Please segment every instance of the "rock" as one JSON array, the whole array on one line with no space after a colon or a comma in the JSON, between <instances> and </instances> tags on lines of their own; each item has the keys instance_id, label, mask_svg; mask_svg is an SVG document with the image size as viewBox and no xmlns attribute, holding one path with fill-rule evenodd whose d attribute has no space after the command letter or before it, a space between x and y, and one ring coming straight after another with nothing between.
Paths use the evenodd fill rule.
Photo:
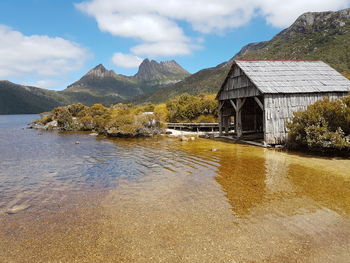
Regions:
<instances>
[{"instance_id":1,"label":"rock","mask_svg":"<svg viewBox=\"0 0 350 263\"><path fill-rule=\"evenodd\" d=\"M49 122L46 124L45 124L43 128L47 130L53 129L58 127L58 122L56 120L52 120L54 121Z\"/></svg>"},{"instance_id":2,"label":"rock","mask_svg":"<svg viewBox=\"0 0 350 263\"><path fill-rule=\"evenodd\" d=\"M93 136L98 136L98 133L91 133L88 135Z\"/></svg>"},{"instance_id":3,"label":"rock","mask_svg":"<svg viewBox=\"0 0 350 263\"><path fill-rule=\"evenodd\" d=\"M11 215L11 214L15 214L19 212L23 211L29 208L31 206L27 205L21 204L23 205L15 205L10 208L4 211L8 214Z\"/></svg>"},{"instance_id":4,"label":"rock","mask_svg":"<svg viewBox=\"0 0 350 263\"><path fill-rule=\"evenodd\" d=\"M275 145L274 148L278 150L281 150L285 149L285 146L283 145Z\"/></svg>"},{"instance_id":5,"label":"rock","mask_svg":"<svg viewBox=\"0 0 350 263\"><path fill-rule=\"evenodd\" d=\"M185 137L186 136L181 136L180 139L180 141L189 141L189 138Z\"/></svg>"},{"instance_id":6,"label":"rock","mask_svg":"<svg viewBox=\"0 0 350 263\"><path fill-rule=\"evenodd\" d=\"M80 144L80 142L78 141L76 141L75 144Z\"/></svg>"}]
</instances>

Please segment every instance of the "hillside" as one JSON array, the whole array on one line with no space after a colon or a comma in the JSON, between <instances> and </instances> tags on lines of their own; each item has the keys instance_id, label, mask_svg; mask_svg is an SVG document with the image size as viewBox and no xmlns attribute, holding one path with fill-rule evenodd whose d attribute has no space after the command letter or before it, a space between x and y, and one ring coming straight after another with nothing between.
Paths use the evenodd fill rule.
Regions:
<instances>
[{"instance_id":1,"label":"hillside","mask_svg":"<svg viewBox=\"0 0 350 263\"><path fill-rule=\"evenodd\" d=\"M196 95L202 93L216 93L223 81L230 68L228 64L223 66L210 68L202 70L196 73L173 85L157 90L154 92L133 98L130 102L137 104L147 102L158 103L166 101L174 97L183 93L188 93L192 95Z\"/></svg>"},{"instance_id":2,"label":"hillside","mask_svg":"<svg viewBox=\"0 0 350 263\"><path fill-rule=\"evenodd\" d=\"M0 81L0 114L21 114L38 113L48 111L55 107L60 105L69 103L69 101L63 96L53 91L50 91L28 86L25 86L12 83L8 81Z\"/></svg>"},{"instance_id":3,"label":"hillside","mask_svg":"<svg viewBox=\"0 0 350 263\"><path fill-rule=\"evenodd\" d=\"M208 93L216 93L224 79L234 59L253 60L267 59L284 60L322 60L324 61L349 78L350 78L350 8L335 12L322 12L306 13L300 16L292 25L275 36L272 40L248 44L241 49L234 57L216 67L202 70L188 77L182 81L147 95L136 97L133 101L134 103L151 102L162 102L182 93L186 92L191 94Z\"/></svg>"}]
</instances>

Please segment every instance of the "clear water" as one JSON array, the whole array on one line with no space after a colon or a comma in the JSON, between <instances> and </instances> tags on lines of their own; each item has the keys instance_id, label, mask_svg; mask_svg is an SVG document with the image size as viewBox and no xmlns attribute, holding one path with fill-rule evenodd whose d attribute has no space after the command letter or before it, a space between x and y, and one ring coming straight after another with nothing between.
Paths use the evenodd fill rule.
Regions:
<instances>
[{"instance_id":1,"label":"clear water","mask_svg":"<svg viewBox=\"0 0 350 263\"><path fill-rule=\"evenodd\" d=\"M231 144L202 139L186 142L164 137L141 139L113 139L91 136L87 133L71 133L49 132L25 129L26 123L37 116L30 115L0 116L0 262L224 262L350 262L350 159L323 158L278 152L250 146ZM217 147L215 153L209 150Z\"/></svg>"}]
</instances>

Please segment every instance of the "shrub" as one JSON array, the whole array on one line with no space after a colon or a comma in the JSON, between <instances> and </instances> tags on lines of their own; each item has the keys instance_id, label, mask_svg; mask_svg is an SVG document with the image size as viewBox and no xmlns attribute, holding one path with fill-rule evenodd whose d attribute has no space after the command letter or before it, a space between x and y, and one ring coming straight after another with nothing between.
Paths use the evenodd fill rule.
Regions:
<instances>
[{"instance_id":1,"label":"shrub","mask_svg":"<svg viewBox=\"0 0 350 263\"><path fill-rule=\"evenodd\" d=\"M194 122L199 123L213 123L217 122L217 118L216 118L212 115L201 115L195 120L194 121Z\"/></svg>"},{"instance_id":2,"label":"shrub","mask_svg":"<svg viewBox=\"0 0 350 263\"><path fill-rule=\"evenodd\" d=\"M309 106L305 112L295 112L292 120L287 125L289 132L289 146L294 147L303 146L309 148L310 150L321 151L331 150L350 151L350 143L349 139L350 129L350 96L344 98L335 100L330 100L329 98L325 98Z\"/></svg>"},{"instance_id":3,"label":"shrub","mask_svg":"<svg viewBox=\"0 0 350 263\"><path fill-rule=\"evenodd\" d=\"M52 115L52 119L56 120L58 124L58 127L64 128L64 129L68 130L72 129L72 127L74 123L73 118L68 108L69 107L62 106L64 107L58 107L53 110Z\"/></svg>"},{"instance_id":4,"label":"shrub","mask_svg":"<svg viewBox=\"0 0 350 263\"><path fill-rule=\"evenodd\" d=\"M200 115L209 116L213 116L213 118L217 118L217 102L213 95L203 95L193 96L185 93L166 103L167 108L169 113L169 122L191 122L197 119Z\"/></svg>"},{"instance_id":5,"label":"shrub","mask_svg":"<svg viewBox=\"0 0 350 263\"><path fill-rule=\"evenodd\" d=\"M154 113L157 119L158 119L163 122L168 122L169 120L169 111L166 104L159 104L154 107Z\"/></svg>"}]
</instances>

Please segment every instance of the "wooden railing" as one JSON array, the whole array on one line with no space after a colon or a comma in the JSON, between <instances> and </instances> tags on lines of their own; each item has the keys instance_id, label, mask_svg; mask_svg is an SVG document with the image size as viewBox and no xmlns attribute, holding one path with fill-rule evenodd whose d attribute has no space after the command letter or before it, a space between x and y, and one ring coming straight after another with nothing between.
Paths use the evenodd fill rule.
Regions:
<instances>
[{"instance_id":1,"label":"wooden railing","mask_svg":"<svg viewBox=\"0 0 350 263\"><path fill-rule=\"evenodd\" d=\"M203 130L209 130L214 131L219 130L219 124L217 123L167 123L167 127L170 129L176 129L183 130L181 129L188 130L194 130L198 131ZM230 128L234 128L234 124L232 123L231 122Z\"/></svg>"}]
</instances>

